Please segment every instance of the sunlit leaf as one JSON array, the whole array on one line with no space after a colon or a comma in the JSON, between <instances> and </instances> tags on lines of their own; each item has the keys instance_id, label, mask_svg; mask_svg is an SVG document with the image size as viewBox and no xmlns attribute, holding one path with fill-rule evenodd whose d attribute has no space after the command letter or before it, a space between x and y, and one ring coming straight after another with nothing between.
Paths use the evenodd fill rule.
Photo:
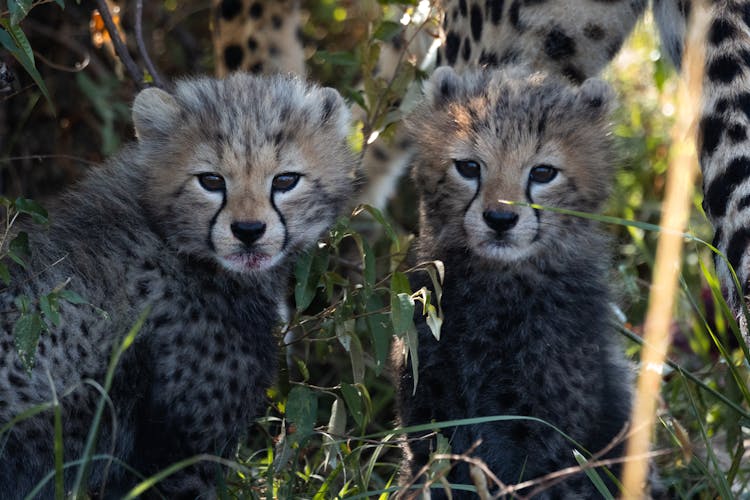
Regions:
<instances>
[{"instance_id":1,"label":"sunlit leaf","mask_svg":"<svg viewBox=\"0 0 750 500\"><path fill-rule=\"evenodd\" d=\"M56 294L49 294L47 295L43 295L39 297L39 307L45 318L51 321L55 326L59 326L60 322L60 316L58 306L57 298Z\"/></svg>"},{"instance_id":2,"label":"sunlit leaf","mask_svg":"<svg viewBox=\"0 0 750 500\"><path fill-rule=\"evenodd\" d=\"M602 496L602 498L609 500L614 500L613 496L609 491L597 471L593 468L588 467L583 470L597 490ZM577 450L573 450L573 454L576 460L582 467L586 466L588 462L584 456Z\"/></svg>"},{"instance_id":3,"label":"sunlit leaf","mask_svg":"<svg viewBox=\"0 0 750 500\"><path fill-rule=\"evenodd\" d=\"M387 41L391 40L395 36L400 33L403 29L402 25L397 22L385 20L378 25L373 33L373 38L380 40Z\"/></svg>"},{"instance_id":4,"label":"sunlit leaf","mask_svg":"<svg viewBox=\"0 0 750 500\"><path fill-rule=\"evenodd\" d=\"M67 289L64 289L57 293L60 298L70 303L76 305L85 304L88 302L75 291Z\"/></svg>"},{"instance_id":5,"label":"sunlit leaf","mask_svg":"<svg viewBox=\"0 0 750 500\"><path fill-rule=\"evenodd\" d=\"M329 253L323 249L313 248L299 257L296 262L295 267L295 299L297 310L301 312L308 308L313 300L322 275L328 267Z\"/></svg>"}]
</instances>

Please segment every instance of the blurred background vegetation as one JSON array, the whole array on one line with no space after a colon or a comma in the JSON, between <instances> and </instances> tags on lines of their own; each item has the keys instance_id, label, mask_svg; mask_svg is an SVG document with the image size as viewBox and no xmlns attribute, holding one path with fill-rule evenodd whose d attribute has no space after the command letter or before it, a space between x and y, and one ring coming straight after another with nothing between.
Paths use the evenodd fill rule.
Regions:
<instances>
[{"instance_id":1,"label":"blurred background vegetation","mask_svg":"<svg viewBox=\"0 0 750 500\"><path fill-rule=\"evenodd\" d=\"M405 179L382 215L356 214L338 223L327 240L300 261L295 272L296 314L278 335L284 347L277 385L269 391L268 413L251 427L251 437L237 456L238 469L222 488L222 493L237 498L352 497L386 496L397 489L400 434L394 432L393 388L385 362L393 334L404 336L391 305L399 309L399 296L409 296L404 314L416 296L398 271L415 225L415 200ZM5 89L0 95L0 192L11 200L20 195L43 203L133 138L128 106L137 90L108 44L92 1L36 1L28 16L13 28L6 2L0 3L0 18L5 35L21 28L50 100L11 50L0 51ZM750 460L744 446L750 445L750 372L747 359L736 341L736 326L719 295L710 251L701 243L687 241L682 270L682 289L671 332L673 343L669 355L675 364L665 372L655 449L661 453L655 459L670 498L750 498ZM648 14L604 76L616 87L621 104L614 118L620 165L607 215L658 225L673 118L680 103L675 101L677 76L658 48L651 18ZM417 2L305 0L303 34L310 78L336 88L366 110L361 120L388 141L398 127L399 109L411 83L423 76L418 60L405 58L394 80L378 81L373 72L378 48L397 35L402 12L414 13ZM167 0L144 2L145 42L160 73L171 78L214 71L210 1ZM607 225L613 236L613 282L619 294L624 342L633 361L638 361L639 339L648 298L657 233L637 226ZM689 232L709 242L713 233L700 207L702 196L697 185ZM126 36L133 32L131 2L121 2L120 25ZM430 473L439 475L445 463L437 462ZM128 45L135 55L135 41L129 36Z\"/></svg>"}]
</instances>

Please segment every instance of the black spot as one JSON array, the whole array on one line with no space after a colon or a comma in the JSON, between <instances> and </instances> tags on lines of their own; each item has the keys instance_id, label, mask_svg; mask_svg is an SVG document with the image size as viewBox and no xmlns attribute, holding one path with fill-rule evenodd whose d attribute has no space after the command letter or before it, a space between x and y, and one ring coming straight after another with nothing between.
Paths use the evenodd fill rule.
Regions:
<instances>
[{"instance_id":1,"label":"black spot","mask_svg":"<svg viewBox=\"0 0 750 500\"><path fill-rule=\"evenodd\" d=\"M726 253L728 261L735 270L739 270L739 268L743 254L747 251L750 244L750 228L746 227L743 227L733 234L729 240ZM743 294L745 291L745 286L743 283Z\"/></svg>"},{"instance_id":2,"label":"black spot","mask_svg":"<svg viewBox=\"0 0 750 500\"><path fill-rule=\"evenodd\" d=\"M436 57L436 67L440 67L442 64L442 52L440 51L438 51Z\"/></svg>"},{"instance_id":3,"label":"black spot","mask_svg":"<svg viewBox=\"0 0 750 500\"><path fill-rule=\"evenodd\" d=\"M490 17L493 24L498 25L502 18L504 4L504 0L486 0L486 10L489 11Z\"/></svg>"},{"instance_id":4,"label":"black spot","mask_svg":"<svg viewBox=\"0 0 750 500\"><path fill-rule=\"evenodd\" d=\"M604 29L600 26L594 23L589 23L584 26L583 31L584 35L589 39L597 41L601 40L605 37L605 33Z\"/></svg>"},{"instance_id":5,"label":"black spot","mask_svg":"<svg viewBox=\"0 0 750 500\"><path fill-rule=\"evenodd\" d=\"M221 4L221 13L222 17L226 20L230 20L240 13L242 9L242 2L239 0L223 0Z\"/></svg>"},{"instance_id":6,"label":"black spot","mask_svg":"<svg viewBox=\"0 0 750 500\"><path fill-rule=\"evenodd\" d=\"M721 54L714 58L709 64L707 72L710 79L715 82L730 83L738 76L741 71L738 59L731 55Z\"/></svg>"},{"instance_id":7,"label":"black spot","mask_svg":"<svg viewBox=\"0 0 750 500\"><path fill-rule=\"evenodd\" d=\"M273 28L277 30L281 28L283 24L283 19L278 15L274 15L271 17L271 21Z\"/></svg>"},{"instance_id":8,"label":"black spot","mask_svg":"<svg viewBox=\"0 0 750 500\"><path fill-rule=\"evenodd\" d=\"M737 207L739 212L745 209L749 206L750 206L750 195L746 195L739 201ZM717 234L720 234L718 230L717 229ZM716 246L715 242L713 246Z\"/></svg>"},{"instance_id":9,"label":"black spot","mask_svg":"<svg viewBox=\"0 0 750 500\"><path fill-rule=\"evenodd\" d=\"M515 407L518 402L519 398L516 392L511 390L507 390L507 392L502 392L498 395L497 402L505 412L506 411Z\"/></svg>"},{"instance_id":10,"label":"black spot","mask_svg":"<svg viewBox=\"0 0 750 500\"><path fill-rule=\"evenodd\" d=\"M150 271L156 269L156 266L154 262L149 260L145 260L142 265L142 269L146 271Z\"/></svg>"},{"instance_id":11,"label":"black spot","mask_svg":"<svg viewBox=\"0 0 750 500\"><path fill-rule=\"evenodd\" d=\"M28 384L27 380L17 375L13 372L8 372L8 380L11 385L16 388L22 388L27 386Z\"/></svg>"},{"instance_id":12,"label":"black spot","mask_svg":"<svg viewBox=\"0 0 750 500\"><path fill-rule=\"evenodd\" d=\"M445 48L444 47L445 52L446 62L452 67L455 63L457 58L459 48L461 41L460 37L454 32L450 32L446 37Z\"/></svg>"},{"instance_id":13,"label":"black spot","mask_svg":"<svg viewBox=\"0 0 750 500\"><path fill-rule=\"evenodd\" d=\"M520 31L524 31L525 28L521 25L520 18L520 0L514 0L509 9L509 19L511 24L516 30Z\"/></svg>"},{"instance_id":14,"label":"black spot","mask_svg":"<svg viewBox=\"0 0 750 500\"><path fill-rule=\"evenodd\" d=\"M137 293L138 293L140 297L144 297L148 295L149 295L150 291L149 280L145 279L142 279L137 282Z\"/></svg>"},{"instance_id":15,"label":"black spot","mask_svg":"<svg viewBox=\"0 0 750 500\"><path fill-rule=\"evenodd\" d=\"M467 13L467 5L466 0L459 0L459 8L461 16L466 17Z\"/></svg>"},{"instance_id":16,"label":"black spot","mask_svg":"<svg viewBox=\"0 0 750 500\"><path fill-rule=\"evenodd\" d=\"M701 143L701 159L710 157L715 151L722 137L725 126L723 119L719 116L715 115L710 115L702 118L699 125L699 136Z\"/></svg>"},{"instance_id":17,"label":"black spot","mask_svg":"<svg viewBox=\"0 0 750 500\"><path fill-rule=\"evenodd\" d=\"M689 0L679 0L678 3L678 7L682 15L685 19L689 19L691 12L691 4Z\"/></svg>"},{"instance_id":18,"label":"black spot","mask_svg":"<svg viewBox=\"0 0 750 500\"><path fill-rule=\"evenodd\" d=\"M255 38L251 37L249 37L247 41L247 45L249 50L253 52L258 49L258 44Z\"/></svg>"},{"instance_id":19,"label":"black spot","mask_svg":"<svg viewBox=\"0 0 750 500\"><path fill-rule=\"evenodd\" d=\"M468 62L471 56L471 42L469 37L468 36L464 39L463 43L462 56L463 60Z\"/></svg>"},{"instance_id":20,"label":"black spot","mask_svg":"<svg viewBox=\"0 0 750 500\"><path fill-rule=\"evenodd\" d=\"M470 20L472 36L476 42L481 39L483 24L483 19L482 12L478 4L473 4L471 10L471 16Z\"/></svg>"},{"instance_id":21,"label":"black spot","mask_svg":"<svg viewBox=\"0 0 750 500\"><path fill-rule=\"evenodd\" d=\"M224 58L225 64L229 70L233 70L239 68L242 62L243 58L243 53L242 48L238 45L230 45L225 48L224 53Z\"/></svg>"},{"instance_id":22,"label":"black spot","mask_svg":"<svg viewBox=\"0 0 750 500\"><path fill-rule=\"evenodd\" d=\"M480 66L495 67L498 65L498 60L497 56L494 52L490 52L482 51L478 62Z\"/></svg>"},{"instance_id":23,"label":"black spot","mask_svg":"<svg viewBox=\"0 0 750 500\"><path fill-rule=\"evenodd\" d=\"M259 74L263 71L263 63L259 62L254 64L249 68L250 73Z\"/></svg>"},{"instance_id":24,"label":"black spot","mask_svg":"<svg viewBox=\"0 0 750 500\"><path fill-rule=\"evenodd\" d=\"M733 24L726 19L722 18L718 18L713 21L709 31L708 38L711 44L715 45L719 45L728 39L736 36L737 31Z\"/></svg>"},{"instance_id":25,"label":"black spot","mask_svg":"<svg viewBox=\"0 0 750 500\"><path fill-rule=\"evenodd\" d=\"M729 126L727 130L727 133L732 142L736 144L743 141L747 138L747 131L745 126L741 124L736 123Z\"/></svg>"},{"instance_id":26,"label":"black spot","mask_svg":"<svg viewBox=\"0 0 750 500\"><path fill-rule=\"evenodd\" d=\"M585 74L578 68L572 64L568 64L561 69L561 73L570 80L575 83L579 84L583 82L586 78ZM601 100L598 105L601 105Z\"/></svg>"},{"instance_id":27,"label":"black spot","mask_svg":"<svg viewBox=\"0 0 750 500\"><path fill-rule=\"evenodd\" d=\"M226 354L227 353L222 350L220 350L215 352L213 356L213 360L215 363L219 363L223 362L226 358Z\"/></svg>"},{"instance_id":28,"label":"black spot","mask_svg":"<svg viewBox=\"0 0 750 500\"><path fill-rule=\"evenodd\" d=\"M254 2L251 6L249 10L249 13L251 17L256 19L261 17L263 14L263 10L264 10L263 6L261 2Z\"/></svg>"},{"instance_id":29,"label":"black spot","mask_svg":"<svg viewBox=\"0 0 750 500\"><path fill-rule=\"evenodd\" d=\"M237 393L238 389L239 389L239 385L238 381L236 377L232 377L229 382L229 389L233 394Z\"/></svg>"},{"instance_id":30,"label":"black spot","mask_svg":"<svg viewBox=\"0 0 750 500\"><path fill-rule=\"evenodd\" d=\"M558 27L554 27L546 36L544 42L544 51L550 58L555 59L568 58L574 55L576 50L575 41L567 35Z\"/></svg>"},{"instance_id":31,"label":"black spot","mask_svg":"<svg viewBox=\"0 0 750 500\"><path fill-rule=\"evenodd\" d=\"M277 46L272 44L271 46L270 44L268 51L269 51L269 55L275 57L276 55L277 57L280 52L280 50Z\"/></svg>"},{"instance_id":32,"label":"black spot","mask_svg":"<svg viewBox=\"0 0 750 500\"><path fill-rule=\"evenodd\" d=\"M705 197L708 208L708 215L715 217L722 217L725 215L727 206L732 192L738 185L750 176L750 158L743 156L732 159L724 172L713 180L706 191Z\"/></svg>"},{"instance_id":33,"label":"black spot","mask_svg":"<svg viewBox=\"0 0 750 500\"><path fill-rule=\"evenodd\" d=\"M740 11L739 13L741 14L743 21L748 28L750 28L750 3L743 2L734 6Z\"/></svg>"},{"instance_id":34,"label":"black spot","mask_svg":"<svg viewBox=\"0 0 750 500\"><path fill-rule=\"evenodd\" d=\"M169 323L171 319L170 315L167 313L163 313L158 316L154 318L152 324L154 329L158 329Z\"/></svg>"}]
</instances>

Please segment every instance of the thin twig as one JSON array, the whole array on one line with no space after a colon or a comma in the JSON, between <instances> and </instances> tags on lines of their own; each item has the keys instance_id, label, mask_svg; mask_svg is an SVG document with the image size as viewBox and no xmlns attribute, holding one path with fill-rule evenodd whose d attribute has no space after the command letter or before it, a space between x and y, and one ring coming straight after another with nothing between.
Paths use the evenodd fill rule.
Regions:
<instances>
[{"instance_id":1,"label":"thin twig","mask_svg":"<svg viewBox=\"0 0 750 500\"><path fill-rule=\"evenodd\" d=\"M108 6L105 0L97 0L98 9L104 23L109 33L117 54L120 59L123 63L131 77L140 90L147 86L144 82L142 71L132 58L123 42L118 29L113 20Z\"/></svg>"},{"instance_id":2,"label":"thin twig","mask_svg":"<svg viewBox=\"0 0 750 500\"><path fill-rule=\"evenodd\" d=\"M83 61L75 63L72 67L56 63L48 59L41 53L37 51L34 51L34 56L46 65L54 69L59 71L71 73L75 73L79 72L83 70L89 65L90 60L87 56Z\"/></svg>"},{"instance_id":3,"label":"thin twig","mask_svg":"<svg viewBox=\"0 0 750 500\"><path fill-rule=\"evenodd\" d=\"M152 77L156 86L163 89L166 88L164 81L155 67L149 55L143 39L142 28L142 18L143 4L142 0L136 0L135 25L135 32L136 42L141 56L147 69Z\"/></svg>"}]
</instances>

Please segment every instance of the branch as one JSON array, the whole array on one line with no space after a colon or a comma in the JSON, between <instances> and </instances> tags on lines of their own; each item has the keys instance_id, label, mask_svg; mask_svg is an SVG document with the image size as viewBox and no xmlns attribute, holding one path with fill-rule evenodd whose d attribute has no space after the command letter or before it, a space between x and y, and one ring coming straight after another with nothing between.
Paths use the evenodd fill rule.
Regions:
<instances>
[{"instance_id":1,"label":"branch","mask_svg":"<svg viewBox=\"0 0 750 500\"><path fill-rule=\"evenodd\" d=\"M165 85L163 80L159 73L156 69L151 60L144 42L142 32L142 18L143 4L142 0L136 0L135 27L135 33L137 45L141 56L156 86L160 88L164 89Z\"/></svg>"},{"instance_id":2,"label":"branch","mask_svg":"<svg viewBox=\"0 0 750 500\"><path fill-rule=\"evenodd\" d=\"M99 12L109 33L118 56L123 63L131 77L137 85L139 89L146 87L143 77L143 73L133 60L123 42L118 29L114 23L108 6L105 0L97 0Z\"/></svg>"}]
</instances>

